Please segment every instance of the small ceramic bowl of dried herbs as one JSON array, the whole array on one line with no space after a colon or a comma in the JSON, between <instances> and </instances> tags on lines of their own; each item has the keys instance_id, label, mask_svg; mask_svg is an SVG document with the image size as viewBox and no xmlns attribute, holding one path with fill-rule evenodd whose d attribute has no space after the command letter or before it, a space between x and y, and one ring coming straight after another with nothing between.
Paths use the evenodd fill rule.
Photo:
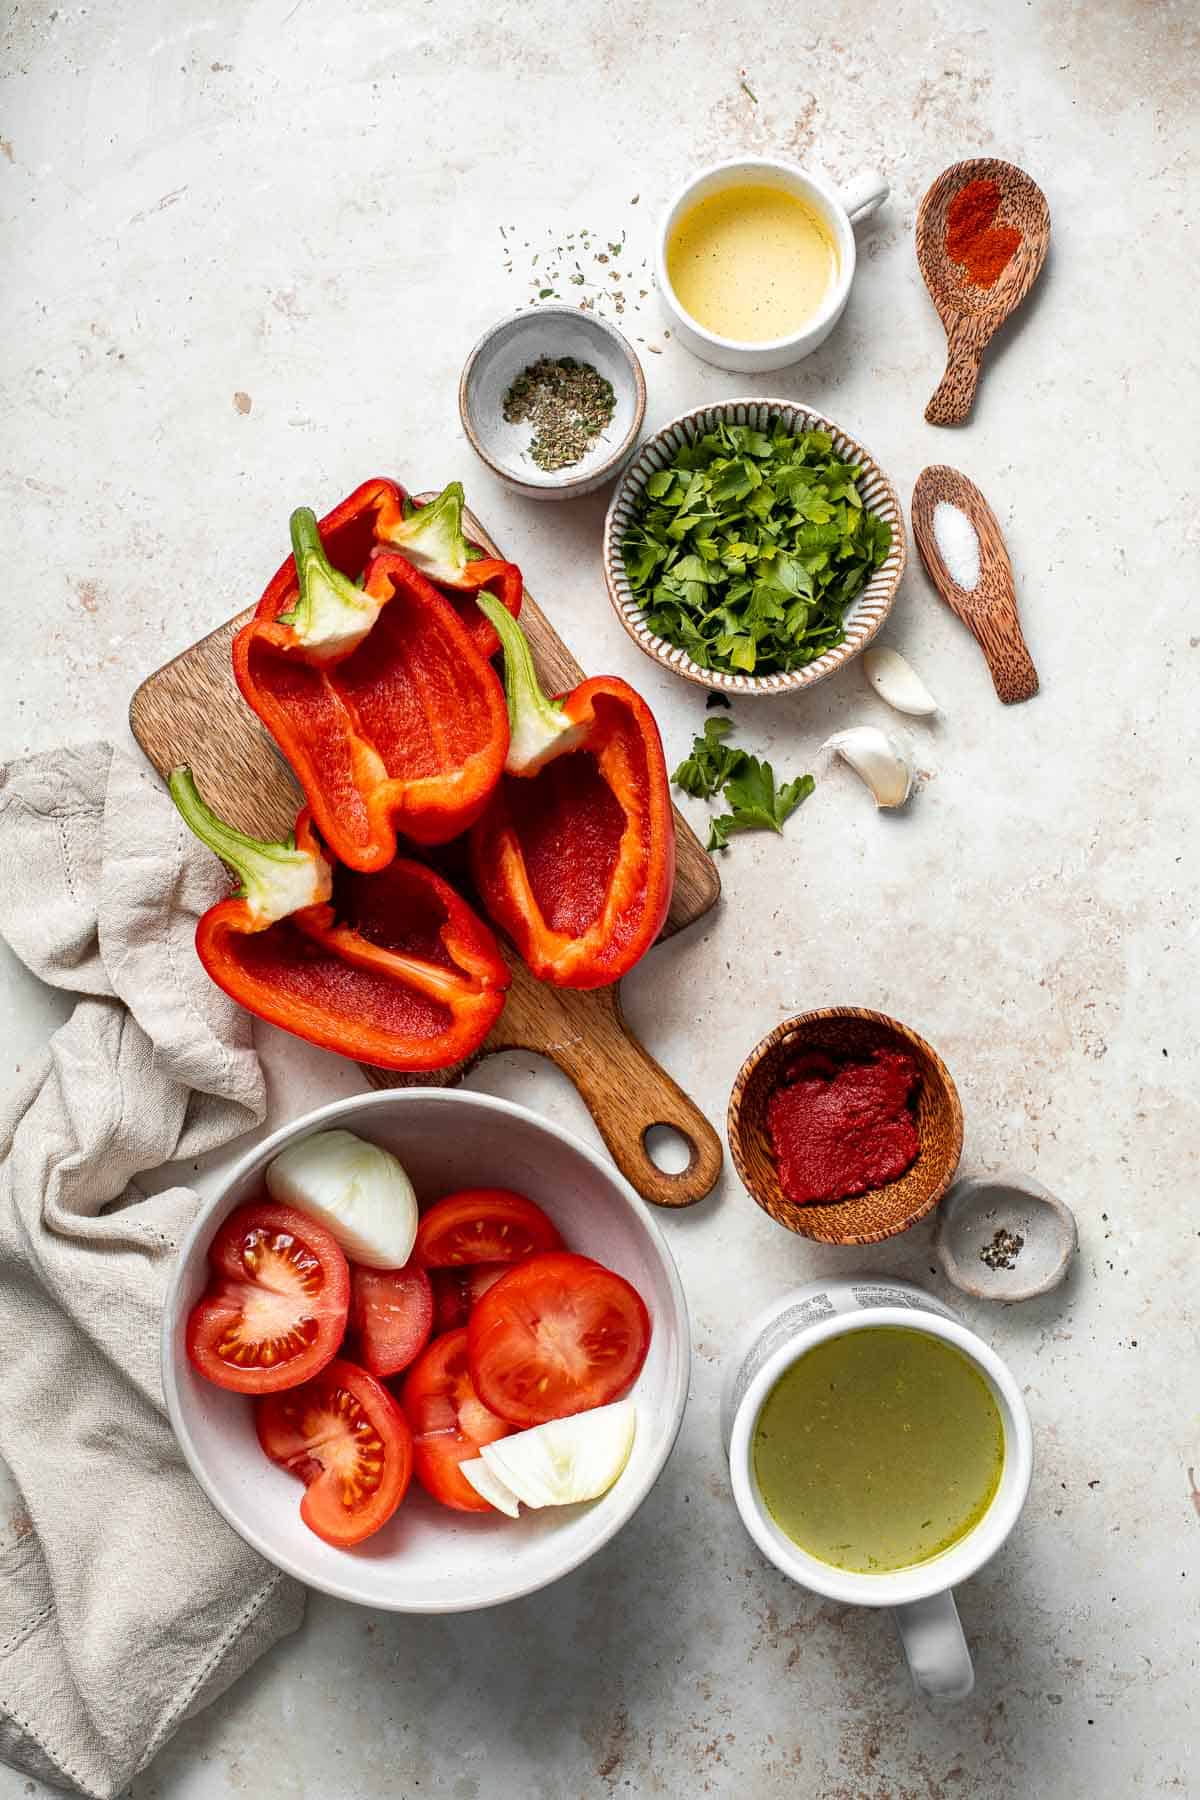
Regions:
<instances>
[{"instance_id":1,"label":"small ceramic bowl of dried herbs","mask_svg":"<svg viewBox=\"0 0 1200 1800\"><path fill-rule=\"evenodd\" d=\"M736 695L772 695L810 687L858 655L878 632L891 606L907 560L904 519L895 489L868 451L838 426L807 407L778 399L732 399L681 415L644 442L613 495L605 523L603 559L610 600L627 631L647 654L692 682Z\"/></svg>"},{"instance_id":2,"label":"small ceramic bowl of dried herbs","mask_svg":"<svg viewBox=\"0 0 1200 1800\"><path fill-rule=\"evenodd\" d=\"M634 453L645 411L645 380L638 358L624 336L604 319L569 305L541 305L526 309L492 327L476 344L463 368L458 401L464 430L477 454L510 489L532 498L562 499L591 492L616 478Z\"/></svg>"}]
</instances>

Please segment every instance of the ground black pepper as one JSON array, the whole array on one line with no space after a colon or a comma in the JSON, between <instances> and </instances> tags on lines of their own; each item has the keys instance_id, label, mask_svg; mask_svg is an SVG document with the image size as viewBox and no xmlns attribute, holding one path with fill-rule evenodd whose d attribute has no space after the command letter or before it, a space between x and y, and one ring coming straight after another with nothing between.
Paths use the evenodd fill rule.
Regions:
<instances>
[{"instance_id":1,"label":"ground black pepper","mask_svg":"<svg viewBox=\"0 0 1200 1800\"><path fill-rule=\"evenodd\" d=\"M989 1268L995 1270L1010 1270L1014 1268L1025 1241L1023 1234L1009 1232L1002 1227L996 1230L991 1241L980 1250L979 1259Z\"/></svg>"},{"instance_id":2,"label":"ground black pepper","mask_svg":"<svg viewBox=\"0 0 1200 1800\"><path fill-rule=\"evenodd\" d=\"M577 464L610 424L616 407L613 386L592 365L569 357L555 359L543 358L526 368L511 384L503 400L503 416L508 423L532 423L535 432L529 448L530 459L542 470L550 472Z\"/></svg>"}]
</instances>

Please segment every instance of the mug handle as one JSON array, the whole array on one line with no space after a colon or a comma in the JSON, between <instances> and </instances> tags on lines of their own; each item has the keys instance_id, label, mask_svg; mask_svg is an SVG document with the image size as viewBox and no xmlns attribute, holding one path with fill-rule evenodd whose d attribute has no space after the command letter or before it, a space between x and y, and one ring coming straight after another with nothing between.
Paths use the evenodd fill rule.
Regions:
<instances>
[{"instance_id":1,"label":"mug handle","mask_svg":"<svg viewBox=\"0 0 1200 1800\"><path fill-rule=\"evenodd\" d=\"M974 1687L974 1669L951 1589L897 1607L892 1610L916 1691L929 1699L953 1701L966 1698Z\"/></svg>"},{"instance_id":2,"label":"mug handle","mask_svg":"<svg viewBox=\"0 0 1200 1800\"><path fill-rule=\"evenodd\" d=\"M872 171L862 174L839 191L839 198L852 224L858 223L876 210L889 197L889 187L880 174Z\"/></svg>"}]
</instances>

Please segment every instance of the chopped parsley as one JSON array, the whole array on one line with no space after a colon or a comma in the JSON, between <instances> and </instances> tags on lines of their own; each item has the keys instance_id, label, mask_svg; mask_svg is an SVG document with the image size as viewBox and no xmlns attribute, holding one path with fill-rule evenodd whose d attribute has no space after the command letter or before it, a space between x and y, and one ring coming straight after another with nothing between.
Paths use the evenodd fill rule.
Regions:
<instances>
[{"instance_id":1,"label":"chopped parsley","mask_svg":"<svg viewBox=\"0 0 1200 1800\"><path fill-rule=\"evenodd\" d=\"M815 430L793 436L778 418L767 431L724 423L678 450L669 466L650 476L622 542L626 574L651 631L688 653L700 667L751 674L786 672L804 666L844 640L843 614L885 559L891 547L891 526L865 508L856 484L861 466L838 459L829 433Z\"/></svg>"},{"instance_id":2,"label":"chopped parsley","mask_svg":"<svg viewBox=\"0 0 1200 1800\"><path fill-rule=\"evenodd\" d=\"M713 717L705 721L703 733L695 737L690 754L674 771L672 781L692 797L709 799L720 790L727 812L711 818L708 851L727 849L730 835L748 830L767 829L780 833L784 823L814 788L814 779L809 773L777 787L772 765L724 742L734 728L731 720Z\"/></svg>"}]
</instances>

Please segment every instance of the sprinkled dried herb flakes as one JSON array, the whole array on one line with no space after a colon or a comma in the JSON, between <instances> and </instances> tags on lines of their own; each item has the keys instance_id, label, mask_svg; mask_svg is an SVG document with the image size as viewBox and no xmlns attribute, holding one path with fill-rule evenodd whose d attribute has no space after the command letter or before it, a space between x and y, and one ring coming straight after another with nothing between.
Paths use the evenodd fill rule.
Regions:
<instances>
[{"instance_id":1,"label":"sprinkled dried herb flakes","mask_svg":"<svg viewBox=\"0 0 1200 1800\"><path fill-rule=\"evenodd\" d=\"M616 407L612 384L590 364L568 357L557 359L542 358L525 369L511 384L503 400L503 418L510 423L531 423L535 431L527 454L542 471L551 472L577 464L610 425Z\"/></svg>"},{"instance_id":2,"label":"sprinkled dried herb flakes","mask_svg":"<svg viewBox=\"0 0 1200 1800\"><path fill-rule=\"evenodd\" d=\"M548 299L574 299L580 310L613 316L640 312L639 302L647 297L647 259L634 259L623 229L618 239L582 226L568 232L550 227L536 247L531 240L522 240L520 249L533 252L523 273L528 286L530 305ZM515 249L515 227L500 227L503 267L508 274L521 274Z\"/></svg>"}]
</instances>

